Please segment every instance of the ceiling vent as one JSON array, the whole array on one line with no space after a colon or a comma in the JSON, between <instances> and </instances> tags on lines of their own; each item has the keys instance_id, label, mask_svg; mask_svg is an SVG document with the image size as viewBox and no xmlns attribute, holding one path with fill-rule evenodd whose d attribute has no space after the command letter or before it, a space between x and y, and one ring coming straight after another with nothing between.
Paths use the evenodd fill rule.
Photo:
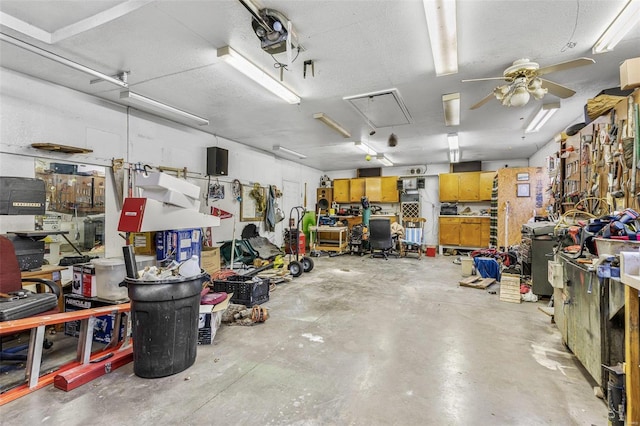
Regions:
<instances>
[{"instance_id":1,"label":"ceiling vent","mask_svg":"<svg viewBox=\"0 0 640 426\"><path fill-rule=\"evenodd\" d=\"M368 93L358 95L342 98L348 102L375 128L389 127L410 124L413 120L401 96L397 89L389 89L381 91Z\"/></svg>"}]
</instances>

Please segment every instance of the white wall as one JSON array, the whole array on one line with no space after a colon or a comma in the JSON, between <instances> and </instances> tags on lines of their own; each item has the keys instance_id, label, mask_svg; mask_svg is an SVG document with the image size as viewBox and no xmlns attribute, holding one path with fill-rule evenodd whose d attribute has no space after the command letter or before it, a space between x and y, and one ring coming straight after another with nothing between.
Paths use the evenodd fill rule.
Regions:
<instances>
[{"instance_id":1,"label":"white wall","mask_svg":"<svg viewBox=\"0 0 640 426\"><path fill-rule=\"evenodd\" d=\"M559 149L559 144L552 140L545 145L539 150L535 153L529 158L529 163L530 167L548 167L547 160L548 157L555 157L557 152Z\"/></svg>"},{"instance_id":2,"label":"white wall","mask_svg":"<svg viewBox=\"0 0 640 426\"><path fill-rule=\"evenodd\" d=\"M206 190L206 147L219 146L229 150L229 177L219 180L225 187L225 199L210 204L233 213L239 221L239 203L232 200L230 181L236 177L244 184L259 182L262 186L275 185L282 190L284 180L300 182L299 203L303 202L304 183L308 182L307 189L308 205L315 205L315 189L320 181L321 171L278 158L271 154L179 124L9 70L0 67L0 176L35 177L34 158L46 158L75 163L110 166L112 158L124 158L126 162L181 168L187 167L190 174L189 180L202 188L202 195ZM106 177L106 256L120 256L123 240L117 235L119 212L116 206L116 198L111 179ZM85 155L56 154L32 149L30 143L47 142L92 149L92 153ZM34 230L34 216L0 216L0 233L15 230ZM214 241L230 239L233 232L234 219L224 219L214 231ZM261 234L279 245L282 240L283 220L273 233L266 233L261 226ZM236 221L236 236L248 222ZM209 212L203 198L201 212Z\"/></svg>"}]
</instances>

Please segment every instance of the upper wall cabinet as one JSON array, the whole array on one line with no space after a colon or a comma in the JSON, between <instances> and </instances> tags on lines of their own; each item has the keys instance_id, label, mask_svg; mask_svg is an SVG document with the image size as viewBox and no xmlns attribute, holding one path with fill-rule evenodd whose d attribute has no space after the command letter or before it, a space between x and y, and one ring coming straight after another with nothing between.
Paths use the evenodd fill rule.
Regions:
<instances>
[{"instance_id":1,"label":"upper wall cabinet","mask_svg":"<svg viewBox=\"0 0 640 426\"><path fill-rule=\"evenodd\" d=\"M383 203L392 203L399 202L399 193L397 187L398 176L387 176L383 177L374 177L346 179L333 179L333 201L340 203L360 203L362 196L367 196L370 202Z\"/></svg>"},{"instance_id":2,"label":"upper wall cabinet","mask_svg":"<svg viewBox=\"0 0 640 426\"><path fill-rule=\"evenodd\" d=\"M491 193L495 172L466 172L464 173L454 173L440 174L439 178L440 202L466 202L491 201Z\"/></svg>"}]
</instances>

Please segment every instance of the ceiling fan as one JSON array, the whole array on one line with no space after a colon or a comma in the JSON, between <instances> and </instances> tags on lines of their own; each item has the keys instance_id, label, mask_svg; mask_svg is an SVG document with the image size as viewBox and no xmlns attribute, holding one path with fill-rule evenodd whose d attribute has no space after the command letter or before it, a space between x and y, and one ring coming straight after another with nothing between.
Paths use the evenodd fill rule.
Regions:
<instances>
[{"instance_id":1,"label":"ceiling fan","mask_svg":"<svg viewBox=\"0 0 640 426\"><path fill-rule=\"evenodd\" d=\"M477 109L486 103L494 97L505 106L512 106L516 107L525 105L529 101L531 94L536 99L542 99L546 93L550 93L562 99L573 96L576 92L564 86L542 78L540 76L577 67L596 63L592 58L581 57L576 59L540 68L538 63L534 62L527 58L522 58L514 61L512 65L504 70L503 77L494 77L462 80L462 82L469 82L491 80L505 80L507 84L497 87L489 94L469 109Z\"/></svg>"}]
</instances>

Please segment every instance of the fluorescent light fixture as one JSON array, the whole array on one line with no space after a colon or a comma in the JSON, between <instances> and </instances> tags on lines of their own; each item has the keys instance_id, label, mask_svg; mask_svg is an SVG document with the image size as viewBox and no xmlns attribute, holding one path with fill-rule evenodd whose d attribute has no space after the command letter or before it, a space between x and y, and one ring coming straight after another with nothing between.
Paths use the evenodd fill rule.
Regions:
<instances>
[{"instance_id":1,"label":"fluorescent light fixture","mask_svg":"<svg viewBox=\"0 0 640 426\"><path fill-rule=\"evenodd\" d=\"M450 151L451 150L458 150L459 148L458 134L456 133L451 133L447 135L447 139Z\"/></svg>"},{"instance_id":2,"label":"fluorescent light fixture","mask_svg":"<svg viewBox=\"0 0 640 426\"><path fill-rule=\"evenodd\" d=\"M165 112L193 121L199 125L208 125L209 121L206 119L187 112L165 104L147 97L141 95L128 90L120 92L120 99L128 100L135 104L151 107L149 108L157 110Z\"/></svg>"},{"instance_id":3,"label":"fluorescent light fixture","mask_svg":"<svg viewBox=\"0 0 640 426\"><path fill-rule=\"evenodd\" d=\"M449 155L450 163L458 163L460 160L460 150L458 149L450 149L449 151Z\"/></svg>"},{"instance_id":4,"label":"fluorescent light fixture","mask_svg":"<svg viewBox=\"0 0 640 426\"><path fill-rule=\"evenodd\" d=\"M315 113L312 117L319 120L329 127L342 134L344 138L350 138L351 134L338 123L323 113L321 112L319 113Z\"/></svg>"},{"instance_id":5,"label":"fluorescent light fixture","mask_svg":"<svg viewBox=\"0 0 640 426\"><path fill-rule=\"evenodd\" d=\"M299 104L301 100L299 96L294 93L261 69L238 53L229 46L225 46L217 49L217 56L229 64L237 70L264 87L265 88L286 101L291 104Z\"/></svg>"},{"instance_id":6,"label":"fluorescent light fixture","mask_svg":"<svg viewBox=\"0 0 640 426\"><path fill-rule=\"evenodd\" d=\"M457 44L456 0L423 0L424 9L427 22L432 54L434 59L436 74L438 76L453 74L458 73Z\"/></svg>"},{"instance_id":7,"label":"fluorescent light fixture","mask_svg":"<svg viewBox=\"0 0 640 426\"><path fill-rule=\"evenodd\" d=\"M355 144L354 145L367 154L373 156L377 156L377 153L373 149L363 142L357 141L353 143Z\"/></svg>"},{"instance_id":8,"label":"fluorescent light fixture","mask_svg":"<svg viewBox=\"0 0 640 426\"><path fill-rule=\"evenodd\" d=\"M612 51L615 47L622 39L640 20L640 0L629 0L614 20L605 31L592 48L592 53L597 54Z\"/></svg>"},{"instance_id":9,"label":"fluorescent light fixture","mask_svg":"<svg viewBox=\"0 0 640 426\"><path fill-rule=\"evenodd\" d=\"M553 103L543 104L536 114L531 120L525 129L525 133L529 133L538 132L551 117L557 112L560 107L560 103L558 102Z\"/></svg>"},{"instance_id":10,"label":"fluorescent light fixture","mask_svg":"<svg viewBox=\"0 0 640 426\"><path fill-rule=\"evenodd\" d=\"M442 96L443 107L445 120L445 124L447 127L452 126L458 126L460 123L460 93L452 93L450 94L446 94Z\"/></svg>"},{"instance_id":11,"label":"fluorescent light fixture","mask_svg":"<svg viewBox=\"0 0 640 426\"><path fill-rule=\"evenodd\" d=\"M377 154L376 157L377 161L378 161L385 166L393 166L393 163L382 154Z\"/></svg>"},{"instance_id":12,"label":"fluorescent light fixture","mask_svg":"<svg viewBox=\"0 0 640 426\"><path fill-rule=\"evenodd\" d=\"M274 151L278 151L292 155L302 159L306 158L306 155L304 155L293 150L283 147L279 145L274 145L273 148Z\"/></svg>"}]
</instances>

